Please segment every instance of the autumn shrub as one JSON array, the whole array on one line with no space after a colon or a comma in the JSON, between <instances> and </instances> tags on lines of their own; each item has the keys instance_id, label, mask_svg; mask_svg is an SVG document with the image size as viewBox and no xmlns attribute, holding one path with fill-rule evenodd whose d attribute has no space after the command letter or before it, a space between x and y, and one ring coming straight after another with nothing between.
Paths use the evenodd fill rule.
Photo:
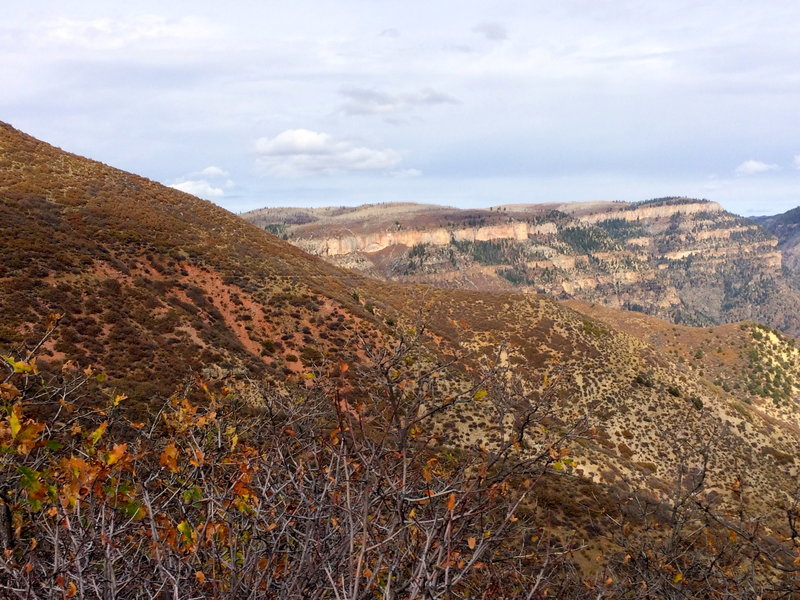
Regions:
<instances>
[{"instance_id":1,"label":"autumn shrub","mask_svg":"<svg viewBox=\"0 0 800 600\"><path fill-rule=\"evenodd\" d=\"M195 380L161 404L132 408L124 389L108 390L104 374L69 363L58 373L41 372L32 353L1 354L0 493L0 598L415 598L720 598L791 597L796 592L793 544L765 545L757 522L721 513L703 492L704 462L683 471L661 501L627 488L602 492L618 504L602 505L593 484L575 478L569 446L592 435L585 421L565 422L556 417L553 406L558 396L551 388L531 391L495 361L476 365L473 383L444 392L440 382L448 372L425 352L422 328L400 333L393 347L365 343L360 364L327 363L297 376L284 392L264 389L257 408L222 381ZM493 442L473 447L450 447L433 425L439 416L466 410L483 410ZM590 570L578 564L579 538L562 533L576 525L606 539L605 555ZM763 564L786 577L763 577Z\"/></svg>"}]
</instances>

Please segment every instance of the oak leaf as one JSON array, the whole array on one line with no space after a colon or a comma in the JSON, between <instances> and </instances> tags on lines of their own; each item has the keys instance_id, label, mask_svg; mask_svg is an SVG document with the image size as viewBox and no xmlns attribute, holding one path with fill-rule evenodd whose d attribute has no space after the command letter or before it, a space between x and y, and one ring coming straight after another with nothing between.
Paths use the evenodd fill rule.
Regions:
<instances>
[{"instance_id":1,"label":"oak leaf","mask_svg":"<svg viewBox=\"0 0 800 600\"><path fill-rule=\"evenodd\" d=\"M160 455L160 465L167 468L174 473L178 471L177 459L179 454L178 448L176 447L174 443L170 443Z\"/></svg>"}]
</instances>

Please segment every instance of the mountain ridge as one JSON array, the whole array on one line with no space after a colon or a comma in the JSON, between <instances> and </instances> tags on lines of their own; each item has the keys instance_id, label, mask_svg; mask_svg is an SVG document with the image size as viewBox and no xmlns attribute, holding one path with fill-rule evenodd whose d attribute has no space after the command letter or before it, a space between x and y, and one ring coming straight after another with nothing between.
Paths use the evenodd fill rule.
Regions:
<instances>
[{"instance_id":1,"label":"mountain ridge","mask_svg":"<svg viewBox=\"0 0 800 600\"><path fill-rule=\"evenodd\" d=\"M796 335L800 329L800 296L783 272L783 257L776 238L756 224L723 210L716 202L675 197L634 203L604 202L567 204L511 205L481 209L460 210L443 207L437 211L428 206L415 215L407 204L400 213L380 205L338 210L335 219L323 211L298 209L290 219L267 208L243 214L244 218L279 235L311 253L344 267L393 281L427 283L445 287L496 290L522 290L609 304L616 307L642 311L680 323L704 326L754 318Z\"/></svg>"}]
</instances>

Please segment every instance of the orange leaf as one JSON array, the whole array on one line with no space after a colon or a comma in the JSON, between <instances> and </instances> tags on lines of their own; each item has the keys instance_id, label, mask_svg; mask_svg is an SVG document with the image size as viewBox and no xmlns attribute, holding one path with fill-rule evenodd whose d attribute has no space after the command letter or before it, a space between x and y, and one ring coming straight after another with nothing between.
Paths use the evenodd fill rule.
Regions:
<instances>
[{"instance_id":1,"label":"orange leaf","mask_svg":"<svg viewBox=\"0 0 800 600\"><path fill-rule=\"evenodd\" d=\"M71 598L76 596L77 592L77 587L74 582L70 582L67 587L65 591L65 595L67 598Z\"/></svg>"},{"instance_id":2,"label":"orange leaf","mask_svg":"<svg viewBox=\"0 0 800 600\"><path fill-rule=\"evenodd\" d=\"M448 510L448 511L453 512L455 508L456 504L456 498L455 493L451 493L448 498L447 506Z\"/></svg>"},{"instance_id":3,"label":"orange leaf","mask_svg":"<svg viewBox=\"0 0 800 600\"><path fill-rule=\"evenodd\" d=\"M189 459L189 463L193 466L198 467L202 466L204 463L204 453L199 449L194 449L194 457Z\"/></svg>"},{"instance_id":4,"label":"orange leaf","mask_svg":"<svg viewBox=\"0 0 800 600\"><path fill-rule=\"evenodd\" d=\"M113 448L111 452L109 452L108 457L106 462L108 466L111 466L118 462L124 455L126 452L127 446L126 442L121 444L116 444Z\"/></svg>"},{"instance_id":5,"label":"orange leaf","mask_svg":"<svg viewBox=\"0 0 800 600\"><path fill-rule=\"evenodd\" d=\"M19 390L13 385L9 383L0 383L0 398L6 400L12 400L20 395Z\"/></svg>"},{"instance_id":6,"label":"orange leaf","mask_svg":"<svg viewBox=\"0 0 800 600\"><path fill-rule=\"evenodd\" d=\"M173 472L177 472L178 470L177 460L179 453L178 449L174 443L170 443L160 455L160 465L169 469Z\"/></svg>"},{"instance_id":7,"label":"orange leaf","mask_svg":"<svg viewBox=\"0 0 800 600\"><path fill-rule=\"evenodd\" d=\"M470 550L474 550L476 546L476 541L477 541L475 537L469 537L467 541L468 546Z\"/></svg>"},{"instance_id":8,"label":"orange leaf","mask_svg":"<svg viewBox=\"0 0 800 600\"><path fill-rule=\"evenodd\" d=\"M195 577L198 583L202 585L203 583L204 585L206 581L206 577L205 574L201 571L198 571L195 573Z\"/></svg>"}]
</instances>

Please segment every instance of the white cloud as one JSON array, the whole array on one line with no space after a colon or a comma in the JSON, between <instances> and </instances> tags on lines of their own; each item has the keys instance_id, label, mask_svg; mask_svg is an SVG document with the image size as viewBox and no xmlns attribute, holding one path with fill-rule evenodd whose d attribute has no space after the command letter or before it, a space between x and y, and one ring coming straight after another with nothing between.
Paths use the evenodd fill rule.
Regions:
<instances>
[{"instance_id":1,"label":"white cloud","mask_svg":"<svg viewBox=\"0 0 800 600\"><path fill-rule=\"evenodd\" d=\"M398 151L391 149L376 149L360 146L349 140L337 140L325 133L301 129L285 131L274 137L263 137L256 140L255 145L259 165L272 175L285 176L299 176L313 174L323 174L327 175L350 171L384 170L392 168L400 162L402 157Z\"/></svg>"},{"instance_id":2,"label":"white cloud","mask_svg":"<svg viewBox=\"0 0 800 600\"><path fill-rule=\"evenodd\" d=\"M735 170L735 174L742 176L753 175L775 170L779 170L779 166L775 164L771 164L755 160L747 160L739 165Z\"/></svg>"},{"instance_id":3,"label":"white cloud","mask_svg":"<svg viewBox=\"0 0 800 600\"><path fill-rule=\"evenodd\" d=\"M483 22L472 28L472 32L484 35L488 40L495 41L501 41L507 39L507 31L505 26L499 23L493 22Z\"/></svg>"},{"instance_id":4,"label":"white cloud","mask_svg":"<svg viewBox=\"0 0 800 600\"><path fill-rule=\"evenodd\" d=\"M216 166L211 165L199 172L200 175L211 178L217 178L226 177L230 174L228 172Z\"/></svg>"},{"instance_id":5,"label":"white cloud","mask_svg":"<svg viewBox=\"0 0 800 600\"><path fill-rule=\"evenodd\" d=\"M224 190L218 187L215 187L205 180L187 180L168 186L173 188L190 194L202 198L209 200L220 198L224 196Z\"/></svg>"},{"instance_id":6,"label":"white cloud","mask_svg":"<svg viewBox=\"0 0 800 600\"><path fill-rule=\"evenodd\" d=\"M45 41L98 50L114 50L145 41L162 40L198 40L213 36L218 28L203 20L191 17L171 19L156 15L137 15L120 19L100 18L86 20L63 18L55 19L44 24L41 39Z\"/></svg>"},{"instance_id":7,"label":"white cloud","mask_svg":"<svg viewBox=\"0 0 800 600\"><path fill-rule=\"evenodd\" d=\"M342 107L343 112L349 115L385 115L409 112L418 107L447 104L459 104L458 100L450 95L428 88L415 93L391 94L367 88L350 87L339 92L349 100Z\"/></svg>"}]
</instances>

